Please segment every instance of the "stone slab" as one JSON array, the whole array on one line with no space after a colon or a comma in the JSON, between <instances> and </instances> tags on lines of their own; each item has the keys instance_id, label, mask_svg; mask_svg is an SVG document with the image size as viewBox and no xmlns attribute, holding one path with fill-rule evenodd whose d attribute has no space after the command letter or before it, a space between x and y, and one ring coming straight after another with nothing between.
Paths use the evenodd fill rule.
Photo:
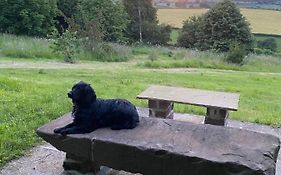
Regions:
<instances>
[{"instance_id":1,"label":"stone slab","mask_svg":"<svg viewBox=\"0 0 281 175\"><path fill-rule=\"evenodd\" d=\"M76 134L67 136L57 135L59 134L54 134L53 130L56 128L64 126L72 122L72 120L71 113L68 113L63 116L55 120L54 120L47 124L37 129L36 133L41 137L47 142L51 144L58 149L58 150L77 155L79 155L80 158L84 158L86 160L92 160L91 154L92 142L91 143L92 138L89 135L85 134Z\"/></svg>"},{"instance_id":2,"label":"stone slab","mask_svg":"<svg viewBox=\"0 0 281 175\"><path fill-rule=\"evenodd\" d=\"M198 175L202 174L207 175L228 175L232 174L259 175L275 175L275 164L280 145L280 140L276 137L271 135L258 133L239 129L208 125L200 125L166 119L162 119L141 117L139 126L132 130L126 130L114 131L107 128L99 129L89 134L77 135L69 135L64 137L53 134L52 130L56 127L66 124L71 120L70 115L67 115L38 129L37 132L43 139L49 142L58 149L89 158L99 164L108 166L115 169L124 170L131 172L138 172L147 175L184 175L188 174L193 175ZM88 145L86 142L82 143L81 140L87 139L90 140L92 152L86 151L82 144ZM71 149L63 144L58 144L59 140L62 142L69 140L68 144L77 146Z\"/></svg>"},{"instance_id":3,"label":"stone slab","mask_svg":"<svg viewBox=\"0 0 281 175\"><path fill-rule=\"evenodd\" d=\"M155 85L151 86L147 89L137 96L137 98L142 99L161 100L174 102L193 105L218 108L229 110L237 111L238 109L239 97L240 95L236 93L232 93L218 92L212 91L202 90L187 88L174 87L162 86L158 86Z\"/></svg>"}]
</instances>

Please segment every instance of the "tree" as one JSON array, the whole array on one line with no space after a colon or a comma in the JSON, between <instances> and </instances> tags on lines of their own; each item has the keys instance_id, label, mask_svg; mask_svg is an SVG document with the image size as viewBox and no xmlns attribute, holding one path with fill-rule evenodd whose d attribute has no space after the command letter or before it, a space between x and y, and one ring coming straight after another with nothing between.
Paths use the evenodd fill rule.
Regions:
<instances>
[{"instance_id":1,"label":"tree","mask_svg":"<svg viewBox=\"0 0 281 175\"><path fill-rule=\"evenodd\" d=\"M73 17L75 13L76 15L77 13L80 0L58 0L57 4L58 8L63 15L69 18Z\"/></svg>"},{"instance_id":2,"label":"tree","mask_svg":"<svg viewBox=\"0 0 281 175\"><path fill-rule=\"evenodd\" d=\"M57 21L56 26L56 27L60 34L61 34L66 30L69 28L68 19L73 19L75 14L77 14L79 9L78 10L80 0L58 0L57 4L58 8L58 16L54 19Z\"/></svg>"},{"instance_id":3,"label":"tree","mask_svg":"<svg viewBox=\"0 0 281 175\"><path fill-rule=\"evenodd\" d=\"M2 32L20 35L41 36L45 36L49 33L54 29L54 22L55 24L54 18L57 14L57 0L0 0L0 32Z\"/></svg>"},{"instance_id":4,"label":"tree","mask_svg":"<svg viewBox=\"0 0 281 175\"><path fill-rule=\"evenodd\" d=\"M89 25L93 25L93 21L100 24L101 30L103 30L103 39L107 41L111 41L116 42L125 40L124 35L129 21L124 6L120 0L70 0L72 1L66 0L58 0L58 7L61 13L59 17L57 18L59 22L62 27L58 27L58 29L62 28L66 29L67 27L68 29L67 18L73 18L77 24L81 27L81 30L88 30L86 29Z\"/></svg>"},{"instance_id":5,"label":"tree","mask_svg":"<svg viewBox=\"0 0 281 175\"><path fill-rule=\"evenodd\" d=\"M130 22L126 33L128 38L133 42L138 41L153 44L167 44L167 43L170 39L171 27L166 25L158 25L157 15L157 11L152 5L152 0L124 0L124 5L129 17L130 17Z\"/></svg>"},{"instance_id":6,"label":"tree","mask_svg":"<svg viewBox=\"0 0 281 175\"><path fill-rule=\"evenodd\" d=\"M202 16L196 17L194 16L189 19L185 21L184 22L182 30L179 35L178 40L178 45L180 45L182 47L191 48L195 47L195 46L199 39L200 35L198 35L199 33L198 29L200 29L200 25L202 24Z\"/></svg>"},{"instance_id":7,"label":"tree","mask_svg":"<svg viewBox=\"0 0 281 175\"><path fill-rule=\"evenodd\" d=\"M202 20L198 21L190 19L189 21L185 22L185 25L182 30L180 35L178 45L185 47L196 48L200 50L212 50L220 52L226 52L229 50L232 43L238 43L244 46L247 53L253 49L253 37L250 30L249 24L240 12L240 11L236 6L231 0L225 0L222 2L217 4L214 8L210 9L207 13L202 16ZM188 43L190 44L183 44Z\"/></svg>"}]
</instances>

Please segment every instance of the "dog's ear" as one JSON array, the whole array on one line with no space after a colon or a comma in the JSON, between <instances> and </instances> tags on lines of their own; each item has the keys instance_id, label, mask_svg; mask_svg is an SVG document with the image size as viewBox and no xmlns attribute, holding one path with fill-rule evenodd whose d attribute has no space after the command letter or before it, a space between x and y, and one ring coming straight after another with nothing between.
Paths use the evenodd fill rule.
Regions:
<instances>
[{"instance_id":1,"label":"dog's ear","mask_svg":"<svg viewBox=\"0 0 281 175\"><path fill-rule=\"evenodd\" d=\"M87 84L84 90L85 100L86 103L90 103L96 100L96 94L94 90L90 85L91 84Z\"/></svg>"}]
</instances>

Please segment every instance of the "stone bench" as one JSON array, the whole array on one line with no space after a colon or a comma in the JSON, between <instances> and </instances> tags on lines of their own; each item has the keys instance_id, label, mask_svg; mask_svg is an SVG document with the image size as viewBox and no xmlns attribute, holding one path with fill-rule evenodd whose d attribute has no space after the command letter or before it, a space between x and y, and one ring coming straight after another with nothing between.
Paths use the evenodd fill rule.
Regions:
<instances>
[{"instance_id":1,"label":"stone bench","mask_svg":"<svg viewBox=\"0 0 281 175\"><path fill-rule=\"evenodd\" d=\"M139 126L131 130L112 130L108 128L103 128L87 134L77 134L64 136L53 133L54 128L63 126L71 122L71 114L67 114L62 117L47 124L41 127L37 131L38 135L58 149L67 153L67 158L64 163L64 169L75 169L86 172L88 171L97 172L100 166L105 166L134 173L141 173L145 175L232 175L274 175L276 162L280 144L279 139L275 136L227 127L208 125L195 124L166 119L141 117Z\"/></svg>"},{"instance_id":2,"label":"stone bench","mask_svg":"<svg viewBox=\"0 0 281 175\"><path fill-rule=\"evenodd\" d=\"M225 126L229 113L228 111L238 111L239 95L240 94L232 93L218 92L202 90L195 89L174 87L162 86L151 86L143 92L136 97L139 99L148 99L149 115L151 117L169 118L173 118L173 111L174 103L188 104L190 105L203 106L207 108L207 112L206 114L204 123L209 124Z\"/></svg>"}]
</instances>

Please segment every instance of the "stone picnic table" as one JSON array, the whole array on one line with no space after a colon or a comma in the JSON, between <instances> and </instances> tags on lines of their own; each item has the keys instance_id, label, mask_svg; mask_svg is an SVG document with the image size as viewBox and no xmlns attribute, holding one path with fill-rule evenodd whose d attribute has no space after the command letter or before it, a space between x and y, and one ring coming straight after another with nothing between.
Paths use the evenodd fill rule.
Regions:
<instances>
[{"instance_id":1,"label":"stone picnic table","mask_svg":"<svg viewBox=\"0 0 281 175\"><path fill-rule=\"evenodd\" d=\"M178 103L199 106L207 107L207 111L204 123L207 124L220 125L225 126L229 113L228 111L237 111L238 109L239 99L240 95L236 93L231 93L203 90L187 88L154 85L148 88L136 97L139 99L148 99L149 115L150 117L173 118L173 111L174 103Z\"/></svg>"}]
</instances>

